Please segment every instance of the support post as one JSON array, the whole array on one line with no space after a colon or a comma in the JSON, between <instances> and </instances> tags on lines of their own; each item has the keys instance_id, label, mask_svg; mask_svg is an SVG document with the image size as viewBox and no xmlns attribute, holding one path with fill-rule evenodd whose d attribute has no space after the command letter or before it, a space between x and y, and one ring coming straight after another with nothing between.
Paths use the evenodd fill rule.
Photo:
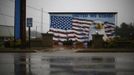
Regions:
<instances>
[{"instance_id":1,"label":"support post","mask_svg":"<svg viewBox=\"0 0 134 75\"><path fill-rule=\"evenodd\" d=\"M31 27L28 27L29 31L29 49L31 46Z\"/></svg>"},{"instance_id":2,"label":"support post","mask_svg":"<svg viewBox=\"0 0 134 75\"><path fill-rule=\"evenodd\" d=\"M21 0L21 10L19 11L21 11L20 24L20 34L21 42L21 46L22 48L26 48L26 0Z\"/></svg>"}]
</instances>

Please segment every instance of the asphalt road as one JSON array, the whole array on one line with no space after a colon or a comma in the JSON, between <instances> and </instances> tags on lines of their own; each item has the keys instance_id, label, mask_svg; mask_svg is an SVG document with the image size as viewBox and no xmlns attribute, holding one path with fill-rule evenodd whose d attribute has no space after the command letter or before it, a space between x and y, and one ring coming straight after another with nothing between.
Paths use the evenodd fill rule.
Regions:
<instances>
[{"instance_id":1,"label":"asphalt road","mask_svg":"<svg viewBox=\"0 0 134 75\"><path fill-rule=\"evenodd\" d=\"M134 53L113 53L109 52L105 53L84 53L76 53L68 50L64 51L60 50L58 51L53 52L49 52L41 53L43 52L31 53L0 53L0 75L134 75Z\"/></svg>"}]
</instances>

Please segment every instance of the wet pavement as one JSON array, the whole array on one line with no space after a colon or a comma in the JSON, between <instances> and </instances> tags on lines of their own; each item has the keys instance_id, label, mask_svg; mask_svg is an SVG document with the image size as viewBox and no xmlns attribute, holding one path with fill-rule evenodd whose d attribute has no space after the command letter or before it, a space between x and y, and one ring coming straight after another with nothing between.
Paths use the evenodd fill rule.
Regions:
<instances>
[{"instance_id":1,"label":"wet pavement","mask_svg":"<svg viewBox=\"0 0 134 75\"><path fill-rule=\"evenodd\" d=\"M0 75L134 75L134 53L76 53L69 51L58 51L56 52L52 52L40 53L42 52L34 53L0 53Z\"/></svg>"}]
</instances>

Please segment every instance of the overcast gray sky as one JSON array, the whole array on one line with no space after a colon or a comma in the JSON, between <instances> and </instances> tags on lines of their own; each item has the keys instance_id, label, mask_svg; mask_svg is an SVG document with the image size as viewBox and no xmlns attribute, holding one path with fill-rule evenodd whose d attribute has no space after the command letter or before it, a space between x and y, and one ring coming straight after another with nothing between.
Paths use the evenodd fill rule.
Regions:
<instances>
[{"instance_id":1,"label":"overcast gray sky","mask_svg":"<svg viewBox=\"0 0 134 75\"><path fill-rule=\"evenodd\" d=\"M118 12L118 25L122 23L122 22L131 23L129 22L134 22L134 0L27 0L27 17L33 17L34 21L34 27L31 29L35 30L37 25L37 30L40 31L41 27L40 28L41 24L41 9L42 7L44 11L43 16L43 32L45 32L49 30L49 26L50 24L49 20L49 16L48 12ZM14 12L14 0L0 0L0 24L5 25L14 25L14 18L13 20Z\"/></svg>"}]
</instances>

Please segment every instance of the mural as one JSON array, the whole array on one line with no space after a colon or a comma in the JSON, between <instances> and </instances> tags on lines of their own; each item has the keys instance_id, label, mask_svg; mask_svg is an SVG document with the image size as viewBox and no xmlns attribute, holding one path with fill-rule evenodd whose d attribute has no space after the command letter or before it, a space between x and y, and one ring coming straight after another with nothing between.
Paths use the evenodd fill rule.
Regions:
<instances>
[{"instance_id":1,"label":"mural","mask_svg":"<svg viewBox=\"0 0 134 75\"><path fill-rule=\"evenodd\" d=\"M50 28L49 33L55 34L54 35L53 40L58 41L63 41L70 40L82 42L92 40L92 34L102 34L105 36L102 38L107 39L105 38L110 38L114 37L114 29L116 25L116 17L117 13L50 13L50 20L51 20L50 24Z\"/></svg>"}]
</instances>

